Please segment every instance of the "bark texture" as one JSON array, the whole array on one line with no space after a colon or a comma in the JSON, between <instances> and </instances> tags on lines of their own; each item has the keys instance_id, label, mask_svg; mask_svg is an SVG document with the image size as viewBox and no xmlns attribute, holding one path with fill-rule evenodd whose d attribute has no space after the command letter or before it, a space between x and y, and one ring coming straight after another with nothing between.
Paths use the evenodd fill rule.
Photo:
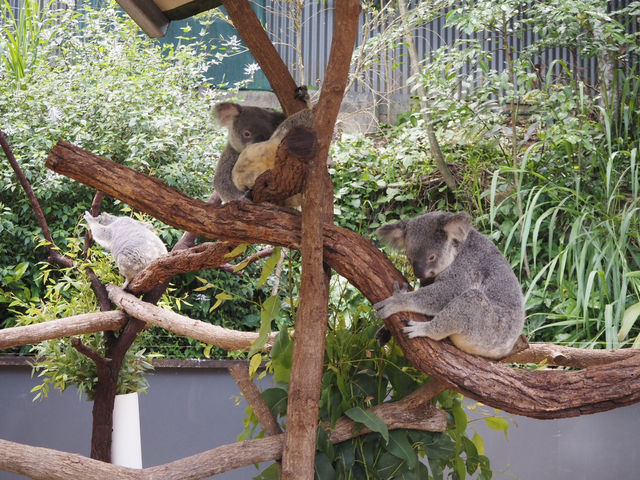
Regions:
<instances>
[{"instance_id":1,"label":"bark texture","mask_svg":"<svg viewBox=\"0 0 640 480\"><path fill-rule=\"evenodd\" d=\"M201 321L192 319L178 314L172 311L161 308L143 301L114 285L108 285L109 298L129 315L146 323L157 325L179 335L183 335L230 351L237 350L248 350L253 342L258 338L258 333L250 332L244 332L228 329ZM274 333L268 342L267 347L271 345L275 337Z\"/></svg>"},{"instance_id":2,"label":"bark texture","mask_svg":"<svg viewBox=\"0 0 640 480\"><path fill-rule=\"evenodd\" d=\"M402 321L421 318L417 315L404 313L390 317L386 323L407 357L416 367L462 393L485 404L516 414L537 418L560 418L608 410L640 401L640 359L637 355L605 365L601 365L578 371L539 370L535 371L521 370L462 352L446 341L438 342L426 338L408 339L401 334ZM186 197L158 181L65 143L60 143L50 154L47 164L53 169L95 188L99 186L106 193L175 227L210 238L232 239L242 242L278 245L294 248L300 247L300 217L295 212L279 210L275 207L238 202L218 207ZM366 239L355 233L326 223L323 228L324 246L323 259L329 266L352 283L373 303L393 295L393 281L406 281L382 252ZM131 193L135 190L149 192L140 199Z\"/></svg>"},{"instance_id":3,"label":"bark texture","mask_svg":"<svg viewBox=\"0 0 640 480\"><path fill-rule=\"evenodd\" d=\"M0 350L12 347L36 343L47 340L107 330L112 331L118 330L126 324L128 317L121 311L109 311L84 314L36 324L0 329Z\"/></svg>"},{"instance_id":4,"label":"bark texture","mask_svg":"<svg viewBox=\"0 0 640 480\"><path fill-rule=\"evenodd\" d=\"M77 454L67 453L49 449L29 446L0 439L0 470L28 476L37 480L67 480L71 479L102 480L197 480L255 463L277 460L283 455L284 434L277 434L264 438L244 441L226 445L162 465L139 470L135 470L93 460ZM400 401L387 403L374 407L373 411L388 424L389 431L400 428L410 428L428 431L444 431L446 427L446 415L441 411L429 405L433 397L443 389L442 385L432 382ZM337 421L335 429L330 434L331 443L338 443L368 433L367 429L356 430L355 423L348 419L342 418Z\"/></svg>"}]
</instances>

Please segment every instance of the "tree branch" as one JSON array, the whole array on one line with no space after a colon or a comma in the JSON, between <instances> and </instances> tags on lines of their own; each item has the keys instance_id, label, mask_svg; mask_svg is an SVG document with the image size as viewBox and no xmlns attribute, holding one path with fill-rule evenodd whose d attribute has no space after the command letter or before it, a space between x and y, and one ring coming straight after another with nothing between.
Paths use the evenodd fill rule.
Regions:
<instances>
[{"instance_id":1,"label":"tree branch","mask_svg":"<svg viewBox=\"0 0 640 480\"><path fill-rule=\"evenodd\" d=\"M107 285L110 300L121 308L129 315L140 320L143 324L148 323L159 326L179 335L183 335L230 351L235 350L248 350L253 342L258 338L258 333L236 331L189 318L161 308L143 301L114 285ZM273 333L265 348L270 348L275 337Z\"/></svg>"},{"instance_id":2,"label":"tree branch","mask_svg":"<svg viewBox=\"0 0 640 480\"><path fill-rule=\"evenodd\" d=\"M119 311L110 311L85 314L29 325L0 329L0 350L16 346L26 345L52 339L107 330L111 331L121 329L127 321L126 315Z\"/></svg>"},{"instance_id":3,"label":"tree branch","mask_svg":"<svg viewBox=\"0 0 640 480\"><path fill-rule=\"evenodd\" d=\"M250 377L248 369L245 364L233 364L228 369L246 400L252 409L264 431L266 437L283 433L273 413L265 401L260 392Z\"/></svg>"},{"instance_id":4,"label":"tree branch","mask_svg":"<svg viewBox=\"0 0 640 480\"><path fill-rule=\"evenodd\" d=\"M640 360L635 357L581 371L521 370L462 352L447 342L437 342L427 338L409 339L401 331L404 320L421 320L421 316L407 313L392 316L384 321L410 361L423 372L451 386L461 393L485 404L516 414L538 418L559 418L608 410L640 401ZM241 242L278 245L299 249L300 241L300 218L296 213L265 205L257 205L246 202L234 202L218 207L191 199L156 180L62 142L50 153L47 163L49 167L94 188L98 186L108 194L175 227L210 238L222 238ZM324 243L323 260L357 288L373 303L393 295L393 281L401 283L407 281L385 255L368 240L353 232L330 224L325 224L323 229ZM146 191L146 195L137 198L133 191Z\"/></svg>"},{"instance_id":5,"label":"tree branch","mask_svg":"<svg viewBox=\"0 0 640 480\"><path fill-rule=\"evenodd\" d=\"M227 256L237 245L227 242L208 242L183 250L174 250L169 253L158 258L137 275L128 287L131 292L138 294L145 292L169 280L175 275L183 273L218 267L230 260Z\"/></svg>"},{"instance_id":6,"label":"tree branch","mask_svg":"<svg viewBox=\"0 0 640 480\"><path fill-rule=\"evenodd\" d=\"M635 359L640 361L640 349L635 348L612 350L598 350L574 348L552 344L530 344L528 348L501 360L504 363L530 363L551 365L576 368L588 368L600 365L604 365L626 359Z\"/></svg>"},{"instance_id":7,"label":"tree branch","mask_svg":"<svg viewBox=\"0 0 640 480\"><path fill-rule=\"evenodd\" d=\"M96 461L77 454L65 453L45 448L29 446L0 439L0 469L30 477L36 480L66 480L80 478L90 478L96 480L128 479L133 480L197 480L255 463L277 460L282 457L284 433L264 438L244 441L226 445L162 465L139 470L134 470ZM433 382L422 387L401 401L384 403L373 408L376 413L388 426L389 430L401 428L440 432L446 429L446 415L440 410L425 406L443 387ZM354 422L341 417L336 424L341 426L329 435L332 442L346 441L369 432L364 428L354 432ZM399 417L399 412L406 412Z\"/></svg>"},{"instance_id":8,"label":"tree branch","mask_svg":"<svg viewBox=\"0 0 640 480\"><path fill-rule=\"evenodd\" d=\"M286 115L289 116L307 107L305 102L296 98L295 94L297 86L288 69L270 40L267 34L247 0L224 0L223 5L237 30L263 71L276 95Z\"/></svg>"}]
</instances>

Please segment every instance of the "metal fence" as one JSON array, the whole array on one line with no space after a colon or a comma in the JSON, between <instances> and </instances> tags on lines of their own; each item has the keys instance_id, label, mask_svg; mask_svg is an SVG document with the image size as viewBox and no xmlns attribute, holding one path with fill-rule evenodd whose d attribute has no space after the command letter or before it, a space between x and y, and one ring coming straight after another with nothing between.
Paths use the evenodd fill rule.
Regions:
<instances>
[{"instance_id":1,"label":"metal fence","mask_svg":"<svg viewBox=\"0 0 640 480\"><path fill-rule=\"evenodd\" d=\"M279 1L253 0L257 9L264 9L263 19L270 37L287 65L291 68L298 84L321 85L328 60L333 28L333 6L336 0ZM397 46L379 50L379 56L367 68L359 71L358 80L352 84L352 92L379 95L391 98L395 95L408 96L406 84L410 74L406 47L400 42ZM446 25L446 16L450 9L441 11L435 19L418 27L413 34L419 57L423 59L429 58L438 49L445 46L453 46L458 39L477 39L491 55L489 68L501 73L506 67L505 50L502 39L498 34L482 32L469 36L455 28ZM569 48L552 48L541 52L533 62L542 74L553 65L560 74L559 59L570 69L573 77L593 86L598 84L598 66L596 57L581 58ZM364 10L360 19L360 28L356 49L388 26L395 19L387 18L377 23L372 20L372 10ZM514 35L509 36L509 46L517 59L519 53L538 40L532 25L525 24L517 39ZM640 28L638 16L618 20L626 24L627 32L635 34L640 42ZM613 0L607 2L609 11L614 12L630 4L632 0ZM8 0L16 16L24 0ZM623 66L628 69L639 59L630 57ZM243 65L227 65L230 71L242 71ZM66 2L54 2L54 8L68 8ZM472 67L468 66L462 73L468 73ZM526 14L524 10L518 18L522 19ZM43 6L47 0L40 0ZM523 6L527 6L529 2L524 1ZM295 9L302 2L300 10Z\"/></svg>"},{"instance_id":2,"label":"metal fence","mask_svg":"<svg viewBox=\"0 0 640 480\"><path fill-rule=\"evenodd\" d=\"M302 71L295 68L302 62L304 78L295 78L298 82L312 85L321 83L328 60L333 24L333 7L335 0L320 1L306 1L303 6L299 34L294 13L295 2L267 2L266 13L266 26L272 40L285 61L300 76ZM419 57L425 59L442 46L453 46L458 39L477 39L491 54L489 68L501 73L507 66L503 41L498 34L483 32L470 36L459 30L446 25L446 15L450 10L444 10L432 21L421 25L413 34ZM370 91L390 94L394 93L407 94L406 83L409 76L409 67L406 46L400 45L380 52L379 60L371 65L354 86L356 92ZM562 72L560 60L571 70L572 77L594 87L598 84L598 66L596 57L586 58L579 57L573 49L557 47L541 51L533 62L543 76L547 69L555 66L557 74ZM531 25L525 23L518 36L509 36L509 47L517 59L519 53L539 40ZM370 13L364 11L360 20L360 32L356 48L386 25L379 25L373 31L365 31L363 27ZM639 36L640 26L637 16L619 20L626 24L627 32ZM629 4L631 0L614 0L608 2L608 11L613 12ZM639 59L629 58L622 66L628 69ZM522 11L517 18L523 20L527 11ZM298 42L300 46L300 51L295 50Z\"/></svg>"}]
</instances>

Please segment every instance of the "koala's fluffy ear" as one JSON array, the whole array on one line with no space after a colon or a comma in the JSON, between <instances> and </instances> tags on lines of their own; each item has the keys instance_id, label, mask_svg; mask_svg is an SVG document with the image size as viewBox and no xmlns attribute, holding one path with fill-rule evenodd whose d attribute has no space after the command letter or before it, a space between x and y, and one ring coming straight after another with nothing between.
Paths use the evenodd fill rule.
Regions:
<instances>
[{"instance_id":1,"label":"koala's fluffy ear","mask_svg":"<svg viewBox=\"0 0 640 480\"><path fill-rule=\"evenodd\" d=\"M449 239L456 241L459 243L464 243L471 228L471 217L465 212L461 212L453 215L447 220L443 227Z\"/></svg>"},{"instance_id":2,"label":"koala's fluffy ear","mask_svg":"<svg viewBox=\"0 0 640 480\"><path fill-rule=\"evenodd\" d=\"M402 220L395 223L383 225L376 230L376 235L388 245L399 250L405 248L405 241L407 224L406 220Z\"/></svg>"},{"instance_id":3,"label":"koala's fluffy ear","mask_svg":"<svg viewBox=\"0 0 640 480\"><path fill-rule=\"evenodd\" d=\"M230 129L231 129L235 120L240 113L242 108L239 104L228 102L224 102L216 105L215 108L215 113L218 120L220 124Z\"/></svg>"}]
</instances>

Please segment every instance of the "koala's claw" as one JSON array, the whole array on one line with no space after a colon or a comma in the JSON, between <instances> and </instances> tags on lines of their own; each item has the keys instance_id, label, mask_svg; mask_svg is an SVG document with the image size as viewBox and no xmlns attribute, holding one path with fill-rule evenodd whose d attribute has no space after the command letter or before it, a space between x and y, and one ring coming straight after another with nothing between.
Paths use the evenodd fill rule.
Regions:
<instances>
[{"instance_id":1,"label":"koala's claw","mask_svg":"<svg viewBox=\"0 0 640 480\"><path fill-rule=\"evenodd\" d=\"M410 338L422 337L427 336L425 331L428 325L428 322L424 322L408 321L407 326L403 328L403 332Z\"/></svg>"},{"instance_id":2,"label":"koala's claw","mask_svg":"<svg viewBox=\"0 0 640 480\"><path fill-rule=\"evenodd\" d=\"M378 317L384 319L397 312L394 307L394 302L395 300L393 296L372 305L376 310Z\"/></svg>"}]
</instances>

